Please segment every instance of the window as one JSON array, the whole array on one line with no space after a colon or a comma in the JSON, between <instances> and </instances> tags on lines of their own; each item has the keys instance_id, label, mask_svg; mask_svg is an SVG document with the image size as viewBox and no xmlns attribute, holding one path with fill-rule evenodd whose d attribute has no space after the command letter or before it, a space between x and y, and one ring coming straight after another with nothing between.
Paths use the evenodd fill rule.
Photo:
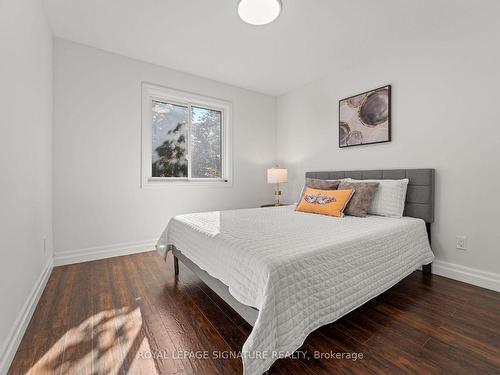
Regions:
<instances>
[{"instance_id":1,"label":"window","mask_svg":"<svg viewBox=\"0 0 500 375\"><path fill-rule=\"evenodd\" d=\"M231 168L229 136L229 127L231 104L224 101L147 84L143 84L142 131L142 186L167 186L172 183L207 184L223 184L227 185L231 183Z\"/></svg>"}]
</instances>

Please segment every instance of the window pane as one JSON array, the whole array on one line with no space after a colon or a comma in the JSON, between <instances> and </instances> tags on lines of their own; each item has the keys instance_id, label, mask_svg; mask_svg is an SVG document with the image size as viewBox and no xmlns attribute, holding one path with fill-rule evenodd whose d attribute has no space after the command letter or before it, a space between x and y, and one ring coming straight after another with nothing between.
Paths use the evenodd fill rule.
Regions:
<instances>
[{"instance_id":1,"label":"window pane","mask_svg":"<svg viewBox=\"0 0 500 375\"><path fill-rule=\"evenodd\" d=\"M186 142L186 135L188 119L188 108L184 106L175 105L152 100L152 177L188 177L188 168Z\"/></svg>"},{"instance_id":2,"label":"window pane","mask_svg":"<svg viewBox=\"0 0 500 375\"><path fill-rule=\"evenodd\" d=\"M222 126L222 113L219 111L192 106L191 147L191 177L196 178L222 178L221 154L222 154L221 138Z\"/></svg>"}]
</instances>

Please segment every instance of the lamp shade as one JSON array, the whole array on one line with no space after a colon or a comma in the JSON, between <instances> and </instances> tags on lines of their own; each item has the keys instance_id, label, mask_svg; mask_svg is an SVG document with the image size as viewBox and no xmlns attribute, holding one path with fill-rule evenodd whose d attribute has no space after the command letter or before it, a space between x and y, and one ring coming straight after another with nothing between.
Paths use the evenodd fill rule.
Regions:
<instances>
[{"instance_id":1,"label":"lamp shade","mask_svg":"<svg viewBox=\"0 0 500 375\"><path fill-rule=\"evenodd\" d=\"M271 168L267 170L267 182L270 183L280 183L287 182L288 176L288 170L284 168Z\"/></svg>"}]
</instances>

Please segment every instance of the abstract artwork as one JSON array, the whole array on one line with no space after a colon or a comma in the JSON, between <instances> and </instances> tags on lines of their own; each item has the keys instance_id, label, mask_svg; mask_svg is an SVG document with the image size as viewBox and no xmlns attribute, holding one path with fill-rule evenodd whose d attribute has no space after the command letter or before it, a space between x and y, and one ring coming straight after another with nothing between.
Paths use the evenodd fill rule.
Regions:
<instances>
[{"instance_id":1,"label":"abstract artwork","mask_svg":"<svg viewBox=\"0 0 500 375\"><path fill-rule=\"evenodd\" d=\"M391 140L391 120L390 116L391 106L391 86L387 85L373 90L343 99L339 101L339 148L361 145L388 142Z\"/></svg>"}]
</instances>

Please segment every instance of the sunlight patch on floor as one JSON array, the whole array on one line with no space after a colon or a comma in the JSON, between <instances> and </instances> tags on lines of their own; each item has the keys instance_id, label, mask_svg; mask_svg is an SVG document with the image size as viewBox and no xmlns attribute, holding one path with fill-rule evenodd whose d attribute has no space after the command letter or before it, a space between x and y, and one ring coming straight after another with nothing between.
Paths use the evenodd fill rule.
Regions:
<instances>
[{"instance_id":1,"label":"sunlight patch on floor","mask_svg":"<svg viewBox=\"0 0 500 375\"><path fill-rule=\"evenodd\" d=\"M122 373L137 374L143 373L152 374L158 374L153 359L146 360L137 356L137 352L150 352L147 336L140 337L142 322L140 307L133 308L127 307L102 311L88 318L79 325L68 330L31 368L27 374L87 374L96 373L109 375Z\"/></svg>"}]
</instances>

